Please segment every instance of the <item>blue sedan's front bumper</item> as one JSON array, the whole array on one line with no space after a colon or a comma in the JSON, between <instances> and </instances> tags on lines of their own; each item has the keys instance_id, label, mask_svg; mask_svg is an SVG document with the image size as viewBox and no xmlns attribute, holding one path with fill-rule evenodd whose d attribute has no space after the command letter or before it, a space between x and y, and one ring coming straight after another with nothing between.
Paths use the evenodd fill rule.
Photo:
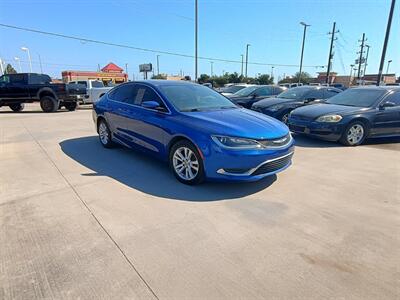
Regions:
<instances>
[{"instance_id":1,"label":"blue sedan's front bumper","mask_svg":"<svg viewBox=\"0 0 400 300\"><path fill-rule=\"evenodd\" d=\"M283 148L277 149L247 150L238 150L224 149L216 145L212 145L209 154L204 159L204 165L206 176L209 180L230 181L256 181L268 176L275 174L282 171L291 165L291 161L294 151L294 140L292 139L290 143Z\"/></svg>"},{"instance_id":2,"label":"blue sedan's front bumper","mask_svg":"<svg viewBox=\"0 0 400 300\"><path fill-rule=\"evenodd\" d=\"M338 141L342 135L342 133L346 125L340 122L336 123L329 123L317 122L313 120L302 120L296 119L289 117L288 125L290 130L294 133L307 135L328 141Z\"/></svg>"}]
</instances>

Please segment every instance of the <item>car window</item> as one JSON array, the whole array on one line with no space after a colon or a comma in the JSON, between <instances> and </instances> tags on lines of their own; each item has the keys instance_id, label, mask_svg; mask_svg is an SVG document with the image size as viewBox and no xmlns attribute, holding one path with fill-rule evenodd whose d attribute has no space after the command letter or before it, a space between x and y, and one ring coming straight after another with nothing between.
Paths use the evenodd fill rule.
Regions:
<instances>
[{"instance_id":1,"label":"car window","mask_svg":"<svg viewBox=\"0 0 400 300\"><path fill-rule=\"evenodd\" d=\"M130 84L126 84L118 87L114 89L110 92L109 97L112 100L119 102L124 102L130 104L135 104L135 100L138 92L138 88L137 85Z\"/></svg>"},{"instance_id":2,"label":"car window","mask_svg":"<svg viewBox=\"0 0 400 300\"><path fill-rule=\"evenodd\" d=\"M29 84L46 84L51 82L51 78L47 75L31 74L29 76Z\"/></svg>"},{"instance_id":3,"label":"car window","mask_svg":"<svg viewBox=\"0 0 400 300\"><path fill-rule=\"evenodd\" d=\"M306 94L305 98L308 99L323 99L323 90L321 89L316 89L311 91L307 94Z\"/></svg>"},{"instance_id":4,"label":"car window","mask_svg":"<svg viewBox=\"0 0 400 300\"><path fill-rule=\"evenodd\" d=\"M24 83L24 75L22 74L12 74L14 75L10 76L10 82L13 83Z\"/></svg>"},{"instance_id":5,"label":"car window","mask_svg":"<svg viewBox=\"0 0 400 300\"><path fill-rule=\"evenodd\" d=\"M332 89L326 89L324 93L324 99L326 99L336 95L340 92Z\"/></svg>"},{"instance_id":6,"label":"car window","mask_svg":"<svg viewBox=\"0 0 400 300\"><path fill-rule=\"evenodd\" d=\"M86 88L87 86L87 82L85 81L78 81L77 83L85 86ZM75 82L74 81L74 83L75 83Z\"/></svg>"},{"instance_id":7,"label":"car window","mask_svg":"<svg viewBox=\"0 0 400 300\"><path fill-rule=\"evenodd\" d=\"M102 81L92 81L91 83L92 87L96 88L100 88L104 87L104 85Z\"/></svg>"},{"instance_id":8,"label":"car window","mask_svg":"<svg viewBox=\"0 0 400 300\"><path fill-rule=\"evenodd\" d=\"M144 87L144 91L141 103L140 104L143 102L150 101L154 101L158 103L160 107L164 107L165 109L165 106L163 102L160 98L155 92L154 90L148 87Z\"/></svg>"},{"instance_id":9,"label":"car window","mask_svg":"<svg viewBox=\"0 0 400 300\"><path fill-rule=\"evenodd\" d=\"M400 106L400 92L395 92L393 93L386 97L386 98L383 103L387 103L389 102L394 104L394 106Z\"/></svg>"},{"instance_id":10,"label":"car window","mask_svg":"<svg viewBox=\"0 0 400 300\"><path fill-rule=\"evenodd\" d=\"M268 96L273 94L273 88L271 87L264 87L262 88L261 88L255 91L255 94L258 96Z\"/></svg>"},{"instance_id":11,"label":"car window","mask_svg":"<svg viewBox=\"0 0 400 300\"><path fill-rule=\"evenodd\" d=\"M9 83L10 81L10 77L8 75L4 75L0 77L0 82L5 83Z\"/></svg>"},{"instance_id":12,"label":"car window","mask_svg":"<svg viewBox=\"0 0 400 300\"><path fill-rule=\"evenodd\" d=\"M328 99L325 103L333 104L350 106L359 107L370 107L376 103L379 99L387 93L387 91L382 89L358 88L350 88L345 91L338 94Z\"/></svg>"}]
</instances>

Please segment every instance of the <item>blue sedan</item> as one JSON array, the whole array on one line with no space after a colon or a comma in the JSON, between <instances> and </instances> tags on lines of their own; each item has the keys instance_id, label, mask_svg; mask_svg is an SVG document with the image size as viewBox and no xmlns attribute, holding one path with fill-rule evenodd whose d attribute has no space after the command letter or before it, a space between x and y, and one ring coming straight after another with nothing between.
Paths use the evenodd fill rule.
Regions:
<instances>
[{"instance_id":1,"label":"blue sedan","mask_svg":"<svg viewBox=\"0 0 400 300\"><path fill-rule=\"evenodd\" d=\"M359 145L367 138L400 136L400 88L396 87L365 87L351 88L329 99L323 104L319 104L298 108L291 112L288 122L290 129L295 133L303 134L329 141L338 141L345 145L354 146Z\"/></svg>"},{"instance_id":2,"label":"blue sedan","mask_svg":"<svg viewBox=\"0 0 400 300\"><path fill-rule=\"evenodd\" d=\"M168 162L176 178L186 184L198 184L206 179L223 181L228 180L254 181L281 171L290 166L294 148L294 142L287 127L281 122L253 111L238 107L218 93L204 86L187 82L156 80L133 82L120 85L112 89L94 105L93 117L101 144L108 149L116 143L147 153Z\"/></svg>"}]
</instances>

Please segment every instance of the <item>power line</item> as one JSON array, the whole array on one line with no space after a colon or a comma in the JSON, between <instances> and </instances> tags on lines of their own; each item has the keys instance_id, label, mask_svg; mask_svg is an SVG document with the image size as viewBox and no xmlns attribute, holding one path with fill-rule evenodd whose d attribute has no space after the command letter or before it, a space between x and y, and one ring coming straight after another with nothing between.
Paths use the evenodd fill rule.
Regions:
<instances>
[{"instance_id":1,"label":"power line","mask_svg":"<svg viewBox=\"0 0 400 300\"><path fill-rule=\"evenodd\" d=\"M181 57L190 58L194 58L194 55L161 50L139 47L128 45L98 40L75 36L38 30L34 29L5 24L0 23L1 27L9 28L24 31L36 33L44 35L52 36L74 40L77 40L83 42L88 42L92 43L129 49L147 52L162 54ZM271 66L294 67L298 67L298 65L292 64L263 63L259 62L248 62L248 64L256 65ZM231 63L237 63L241 64L241 61L237 60L232 60L217 58L198 56L198 59L213 61L217 61ZM309 65L303 67L315 68L319 68L323 66L318 65Z\"/></svg>"}]
</instances>

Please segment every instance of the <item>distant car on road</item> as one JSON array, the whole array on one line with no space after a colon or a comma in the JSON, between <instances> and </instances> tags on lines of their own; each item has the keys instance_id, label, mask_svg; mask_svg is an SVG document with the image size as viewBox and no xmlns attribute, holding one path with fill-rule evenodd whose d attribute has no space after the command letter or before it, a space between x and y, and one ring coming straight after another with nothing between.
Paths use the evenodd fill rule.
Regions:
<instances>
[{"instance_id":1,"label":"distant car on road","mask_svg":"<svg viewBox=\"0 0 400 300\"><path fill-rule=\"evenodd\" d=\"M5 74L0 77L0 106L9 106L13 111L18 112L24 110L24 103L31 103L36 101L40 102L40 106L44 112L53 112L64 106L66 108L71 111L76 110L79 95L83 95L87 92L83 86L75 84L56 83L52 83L50 77L44 74L28 73L19 73L17 74Z\"/></svg>"},{"instance_id":2,"label":"distant car on road","mask_svg":"<svg viewBox=\"0 0 400 300\"><path fill-rule=\"evenodd\" d=\"M73 84L78 84L83 85L86 89L86 95L83 95L79 97L80 102L83 104L92 104L105 94L105 93L113 88L112 86L108 86L106 87L102 81L96 80L83 80L81 81L72 81L68 83Z\"/></svg>"},{"instance_id":3,"label":"distant car on road","mask_svg":"<svg viewBox=\"0 0 400 300\"><path fill-rule=\"evenodd\" d=\"M275 98L270 98L258 101L253 104L252 109L280 120L286 124L288 120L288 116L291 111L299 107L322 102L326 99L336 95L341 92L341 90L329 87L319 86L302 86L287 90L280 94Z\"/></svg>"},{"instance_id":4,"label":"distant car on road","mask_svg":"<svg viewBox=\"0 0 400 300\"><path fill-rule=\"evenodd\" d=\"M236 104L242 106L246 108L251 108L252 104L262 99L272 97L277 95L286 90L286 88L284 87L273 85L254 85L256 86L251 86L241 90L230 96L227 96Z\"/></svg>"},{"instance_id":5,"label":"distant car on road","mask_svg":"<svg viewBox=\"0 0 400 300\"><path fill-rule=\"evenodd\" d=\"M372 87L365 87L351 88L329 99L324 103L296 109L289 115L289 127L293 132L307 135L330 141L340 141L343 145L355 146L361 144L366 138L400 136L400 87Z\"/></svg>"},{"instance_id":6,"label":"distant car on road","mask_svg":"<svg viewBox=\"0 0 400 300\"><path fill-rule=\"evenodd\" d=\"M247 87L253 86L255 85L243 84L235 84L227 87L221 88L219 92L223 95L228 97L243 89Z\"/></svg>"},{"instance_id":7,"label":"distant car on road","mask_svg":"<svg viewBox=\"0 0 400 300\"><path fill-rule=\"evenodd\" d=\"M254 181L281 171L290 166L294 148L294 142L287 127L278 121L249 110L237 107L228 99L208 87L184 81L149 80L140 82L129 82L114 88L94 104L93 116L101 144L107 148L112 146L114 142L145 152L168 162L176 178L186 184L197 184L206 179L219 180Z\"/></svg>"}]
</instances>

